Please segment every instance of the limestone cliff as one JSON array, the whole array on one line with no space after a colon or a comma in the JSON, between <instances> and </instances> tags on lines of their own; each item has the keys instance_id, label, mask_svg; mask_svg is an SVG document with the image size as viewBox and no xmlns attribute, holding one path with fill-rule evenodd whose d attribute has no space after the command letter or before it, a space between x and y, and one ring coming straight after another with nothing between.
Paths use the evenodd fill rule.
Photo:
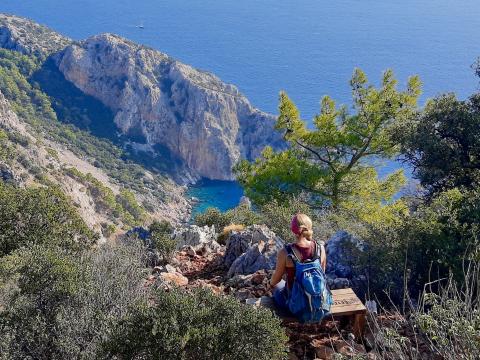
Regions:
<instances>
[{"instance_id":1,"label":"limestone cliff","mask_svg":"<svg viewBox=\"0 0 480 360\"><path fill-rule=\"evenodd\" d=\"M196 175L213 179L232 179L231 167L241 158L252 159L259 155L262 148L268 144L279 146L281 138L273 130L274 118L251 107L248 101L234 86L226 84L210 73L202 72L172 59L157 51L135 44L115 35L105 34L92 37L78 44L72 44L56 57L58 67L65 77L86 93L97 98L116 112L115 121L121 132L151 145L160 144L182 159Z\"/></svg>"},{"instance_id":2,"label":"limestone cliff","mask_svg":"<svg viewBox=\"0 0 480 360\"><path fill-rule=\"evenodd\" d=\"M169 155L182 161L194 177L204 177L212 179L233 179L231 168L241 158L254 159L267 144L275 148L283 146L282 138L273 128L275 118L252 107L246 98L232 85L226 84L212 74L197 70L173 59L162 53L111 34L102 34L77 43L44 29L40 36L20 35L39 25L2 15L0 19L0 45L28 53L46 47L43 43L48 43L56 64L65 77L83 92L98 99L115 112L114 120L121 134L144 148L168 151ZM42 43L36 39L45 37ZM51 49L63 49L58 52Z\"/></svg>"}]
</instances>

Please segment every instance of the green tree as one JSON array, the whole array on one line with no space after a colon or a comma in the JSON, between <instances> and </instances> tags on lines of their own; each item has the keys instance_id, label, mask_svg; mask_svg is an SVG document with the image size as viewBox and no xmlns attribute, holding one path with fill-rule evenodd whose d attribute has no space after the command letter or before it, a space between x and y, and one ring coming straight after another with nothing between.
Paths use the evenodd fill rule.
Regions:
<instances>
[{"instance_id":1,"label":"green tree","mask_svg":"<svg viewBox=\"0 0 480 360\"><path fill-rule=\"evenodd\" d=\"M398 132L402 147L402 152L409 163L413 166L415 175L421 183L431 194L458 187L472 189L480 186L480 94L473 95L469 100L463 101L457 100L454 94L446 94L429 101L419 116L404 124L403 128Z\"/></svg>"},{"instance_id":2,"label":"green tree","mask_svg":"<svg viewBox=\"0 0 480 360\"><path fill-rule=\"evenodd\" d=\"M360 217L367 217L369 221L385 216L393 220L397 211L406 211L401 202L389 203L393 196L404 183L403 171L397 171L383 179L379 179L372 161L379 158L390 158L396 155L399 149L398 143L392 140L392 132L401 124L407 121L417 110L417 100L420 93L420 80L416 77L410 77L406 91L398 91L392 71L386 71L383 75L382 85L378 89L368 83L364 72L356 69L350 83L352 88L354 114L348 114L346 107L338 108L330 97L326 96L321 100L321 111L313 120L314 129L309 129L301 119L298 109L285 93L280 94L279 116L275 128L284 132L284 137L290 146L284 151L275 152L268 146L263 152L262 156L253 163L241 161L235 168L238 179L252 200L261 205L273 200L285 202L293 195L304 193L309 194L309 203L314 206L324 206L356 213Z\"/></svg>"}]
</instances>

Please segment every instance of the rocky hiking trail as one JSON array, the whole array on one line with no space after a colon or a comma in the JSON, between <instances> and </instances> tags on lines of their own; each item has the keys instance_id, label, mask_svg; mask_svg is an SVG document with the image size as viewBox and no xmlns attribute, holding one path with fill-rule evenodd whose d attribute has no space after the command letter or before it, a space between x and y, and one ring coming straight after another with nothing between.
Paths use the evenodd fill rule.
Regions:
<instances>
[{"instance_id":1,"label":"rocky hiking trail","mask_svg":"<svg viewBox=\"0 0 480 360\"><path fill-rule=\"evenodd\" d=\"M218 244L214 228L191 226L175 231L174 236L180 245L169 265L155 266L146 282L146 286L156 283L166 288L177 286L191 289L200 287L209 289L217 295L232 295L241 302L272 295L268 290L268 283L273 271L277 252L283 245L283 241L265 226L254 225L240 231L232 231L228 237L225 246ZM338 320L325 320L320 324L302 324L290 318L284 318L282 323L289 338L289 359L332 359L345 358L380 359L385 358L398 359L394 353L383 352L382 357L375 349L376 336L372 331L373 326L367 324L363 339L355 338L351 324ZM344 243L353 241L346 233L339 233L327 242L326 248L329 259L327 274L331 288L358 286L363 279L354 276L342 250L347 247ZM375 316L374 321L388 327L398 327L399 321L396 316ZM400 329L400 333L405 334L407 330ZM373 317L368 316L371 324ZM343 278L336 274L348 276Z\"/></svg>"}]
</instances>

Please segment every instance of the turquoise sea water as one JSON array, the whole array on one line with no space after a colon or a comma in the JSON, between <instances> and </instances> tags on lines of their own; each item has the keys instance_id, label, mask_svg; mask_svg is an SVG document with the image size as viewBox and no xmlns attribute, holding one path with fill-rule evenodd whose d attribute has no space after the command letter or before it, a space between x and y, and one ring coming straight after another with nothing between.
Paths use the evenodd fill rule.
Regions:
<instances>
[{"instance_id":1,"label":"turquoise sea water","mask_svg":"<svg viewBox=\"0 0 480 360\"><path fill-rule=\"evenodd\" d=\"M442 92L453 91L462 99L478 89L478 80L474 77L470 66L480 54L480 0L286 0L111 0L1 0L0 11L29 17L75 39L80 39L103 32L117 33L134 41L148 45L196 67L215 73L223 80L237 85L256 107L269 112L276 112L278 91L286 90L299 107L305 119L309 119L317 112L321 96L328 94L339 102L348 104L350 100L348 81L355 67L362 67L373 82L378 82L383 69L392 68L403 86L408 76L418 74L424 83L423 101ZM225 183L221 186L231 190L218 193L218 183L206 183L201 191L207 193L208 202L223 208L236 202L240 195L234 183ZM384 172L399 164L388 164Z\"/></svg>"}]
</instances>

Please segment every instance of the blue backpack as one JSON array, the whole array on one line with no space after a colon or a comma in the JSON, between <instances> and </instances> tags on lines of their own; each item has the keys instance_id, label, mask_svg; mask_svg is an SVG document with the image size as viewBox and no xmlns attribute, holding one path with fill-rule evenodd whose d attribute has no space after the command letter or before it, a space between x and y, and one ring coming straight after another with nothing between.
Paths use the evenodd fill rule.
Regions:
<instances>
[{"instance_id":1,"label":"blue backpack","mask_svg":"<svg viewBox=\"0 0 480 360\"><path fill-rule=\"evenodd\" d=\"M320 264L321 246L316 242L315 256L302 263L293 250L291 243L286 245L286 250L289 258L291 258L295 265L295 274L294 283L288 297L287 304L289 309L297 318L300 322L318 322L329 313L333 300L331 291L327 287L326 275Z\"/></svg>"}]
</instances>

